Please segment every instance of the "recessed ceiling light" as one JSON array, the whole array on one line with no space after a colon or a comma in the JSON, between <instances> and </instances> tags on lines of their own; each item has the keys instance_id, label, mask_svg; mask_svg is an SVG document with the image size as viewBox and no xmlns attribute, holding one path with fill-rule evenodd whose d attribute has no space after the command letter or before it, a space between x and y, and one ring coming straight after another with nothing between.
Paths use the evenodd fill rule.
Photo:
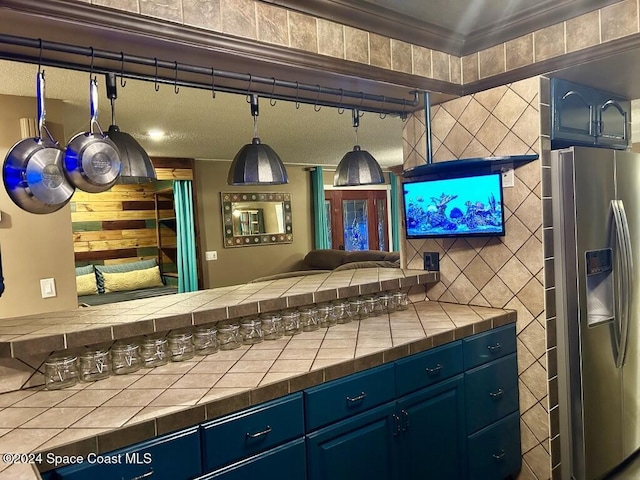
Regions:
<instances>
[{"instance_id":1,"label":"recessed ceiling light","mask_svg":"<svg viewBox=\"0 0 640 480\"><path fill-rule=\"evenodd\" d=\"M147 132L149 136L152 140L158 140L162 139L165 135L165 133L161 130L156 129L152 129Z\"/></svg>"}]
</instances>

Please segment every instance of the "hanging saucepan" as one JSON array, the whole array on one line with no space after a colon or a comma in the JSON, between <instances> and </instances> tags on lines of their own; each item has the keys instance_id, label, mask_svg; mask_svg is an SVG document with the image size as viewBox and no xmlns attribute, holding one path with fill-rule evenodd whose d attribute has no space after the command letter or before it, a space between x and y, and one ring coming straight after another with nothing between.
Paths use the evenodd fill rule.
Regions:
<instances>
[{"instance_id":1,"label":"hanging saucepan","mask_svg":"<svg viewBox=\"0 0 640 480\"><path fill-rule=\"evenodd\" d=\"M114 142L104 134L97 121L98 112L97 95L97 82L95 78L90 78L90 106L91 114L89 131L75 135L69 142L66 148L64 163L65 171L71 183L81 190L91 193L103 192L109 189L116 183L121 171L121 161L119 152ZM94 134L94 126L98 132Z\"/></svg>"},{"instance_id":2,"label":"hanging saucepan","mask_svg":"<svg viewBox=\"0 0 640 480\"><path fill-rule=\"evenodd\" d=\"M11 200L22 209L31 213L42 214L55 212L68 203L75 190L66 177L63 170L64 151L53 138L45 124L46 114L44 100L45 81L43 72L39 71L37 77L37 137L24 139L15 144L6 155L2 169L4 186ZM47 138L42 134L46 133Z\"/></svg>"}]
</instances>

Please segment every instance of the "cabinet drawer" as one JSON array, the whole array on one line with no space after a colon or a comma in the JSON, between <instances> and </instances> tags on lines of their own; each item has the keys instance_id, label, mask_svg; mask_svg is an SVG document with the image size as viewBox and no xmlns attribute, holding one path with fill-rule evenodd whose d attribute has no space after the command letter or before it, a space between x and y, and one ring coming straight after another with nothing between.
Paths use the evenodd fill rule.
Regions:
<instances>
[{"instance_id":1,"label":"cabinet drawer","mask_svg":"<svg viewBox=\"0 0 640 480\"><path fill-rule=\"evenodd\" d=\"M302 392L262 404L222 418L211 421L202 425L202 436L204 468L208 472L276 446L304 435L304 420Z\"/></svg>"},{"instance_id":2,"label":"cabinet drawer","mask_svg":"<svg viewBox=\"0 0 640 480\"><path fill-rule=\"evenodd\" d=\"M512 354L477 368L465 373L466 408L467 414L467 432L472 433L488 425L498 419L518 409L518 380L516 354Z\"/></svg>"},{"instance_id":3,"label":"cabinet drawer","mask_svg":"<svg viewBox=\"0 0 640 480\"><path fill-rule=\"evenodd\" d=\"M463 340L464 358L464 365L466 370L470 369L495 359L503 357L516 351L516 341L515 324L511 324L485 332Z\"/></svg>"},{"instance_id":4,"label":"cabinet drawer","mask_svg":"<svg viewBox=\"0 0 640 480\"><path fill-rule=\"evenodd\" d=\"M520 420L518 412L515 412L473 435L469 436L468 441L469 463L469 480L501 480L512 474L516 473L520 470L521 464L520 431Z\"/></svg>"},{"instance_id":5,"label":"cabinet drawer","mask_svg":"<svg viewBox=\"0 0 640 480\"><path fill-rule=\"evenodd\" d=\"M262 480L277 480L285 478L292 480L306 480L305 443L302 438L274 448L255 456L200 477L195 480L208 480L220 478L227 480L245 480L249 479Z\"/></svg>"},{"instance_id":6,"label":"cabinet drawer","mask_svg":"<svg viewBox=\"0 0 640 480\"><path fill-rule=\"evenodd\" d=\"M305 390L305 407L307 431L311 431L328 424L345 418L394 399L395 384L394 379L394 366L390 364L353 375Z\"/></svg>"},{"instance_id":7,"label":"cabinet drawer","mask_svg":"<svg viewBox=\"0 0 640 480\"><path fill-rule=\"evenodd\" d=\"M463 364L462 343L459 341L447 344L395 362L396 368L396 392L397 396L401 396L451 377L463 371Z\"/></svg>"},{"instance_id":8,"label":"cabinet drawer","mask_svg":"<svg viewBox=\"0 0 640 480\"><path fill-rule=\"evenodd\" d=\"M118 459L116 464L108 464L86 463L64 467L57 470L57 476L51 477L62 480L104 480L142 478L150 478L164 480L187 480L202 474L201 465L200 435L198 427L193 427L188 429L144 442L116 451L99 455L103 459L109 458Z\"/></svg>"}]
</instances>

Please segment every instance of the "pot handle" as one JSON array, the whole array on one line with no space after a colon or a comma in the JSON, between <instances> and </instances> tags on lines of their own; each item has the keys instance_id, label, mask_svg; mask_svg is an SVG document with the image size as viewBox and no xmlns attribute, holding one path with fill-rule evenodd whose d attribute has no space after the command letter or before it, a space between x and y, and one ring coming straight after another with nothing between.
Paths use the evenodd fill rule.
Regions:
<instances>
[{"instance_id":1,"label":"pot handle","mask_svg":"<svg viewBox=\"0 0 640 480\"><path fill-rule=\"evenodd\" d=\"M44 71L39 71L37 75L36 95L37 97L37 140L39 143L42 139L43 131L47 134L49 138L53 143L57 144L45 124L46 113L45 104L45 82Z\"/></svg>"},{"instance_id":2,"label":"pot handle","mask_svg":"<svg viewBox=\"0 0 640 480\"><path fill-rule=\"evenodd\" d=\"M90 79L90 116L91 114L89 131L92 136L94 133L94 125L103 137L105 136L98 122L98 92L97 79L94 77Z\"/></svg>"}]
</instances>

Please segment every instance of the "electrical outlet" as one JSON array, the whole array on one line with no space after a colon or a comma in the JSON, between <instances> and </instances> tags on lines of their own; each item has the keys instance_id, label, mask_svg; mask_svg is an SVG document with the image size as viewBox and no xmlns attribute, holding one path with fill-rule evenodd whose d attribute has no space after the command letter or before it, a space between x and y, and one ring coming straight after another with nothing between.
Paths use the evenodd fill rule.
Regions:
<instances>
[{"instance_id":1,"label":"electrical outlet","mask_svg":"<svg viewBox=\"0 0 640 480\"><path fill-rule=\"evenodd\" d=\"M208 261L216 260L218 259L217 252L218 251L209 251L205 252L205 259Z\"/></svg>"},{"instance_id":2,"label":"electrical outlet","mask_svg":"<svg viewBox=\"0 0 640 480\"><path fill-rule=\"evenodd\" d=\"M503 188L506 187L514 187L514 169L512 164L508 164L498 167L492 168L492 171L500 171L502 178L502 184Z\"/></svg>"},{"instance_id":3,"label":"electrical outlet","mask_svg":"<svg viewBox=\"0 0 640 480\"><path fill-rule=\"evenodd\" d=\"M41 279L40 282L41 290L41 294L42 298L49 298L56 297L56 293L55 280L54 278L47 278L45 279Z\"/></svg>"}]
</instances>

